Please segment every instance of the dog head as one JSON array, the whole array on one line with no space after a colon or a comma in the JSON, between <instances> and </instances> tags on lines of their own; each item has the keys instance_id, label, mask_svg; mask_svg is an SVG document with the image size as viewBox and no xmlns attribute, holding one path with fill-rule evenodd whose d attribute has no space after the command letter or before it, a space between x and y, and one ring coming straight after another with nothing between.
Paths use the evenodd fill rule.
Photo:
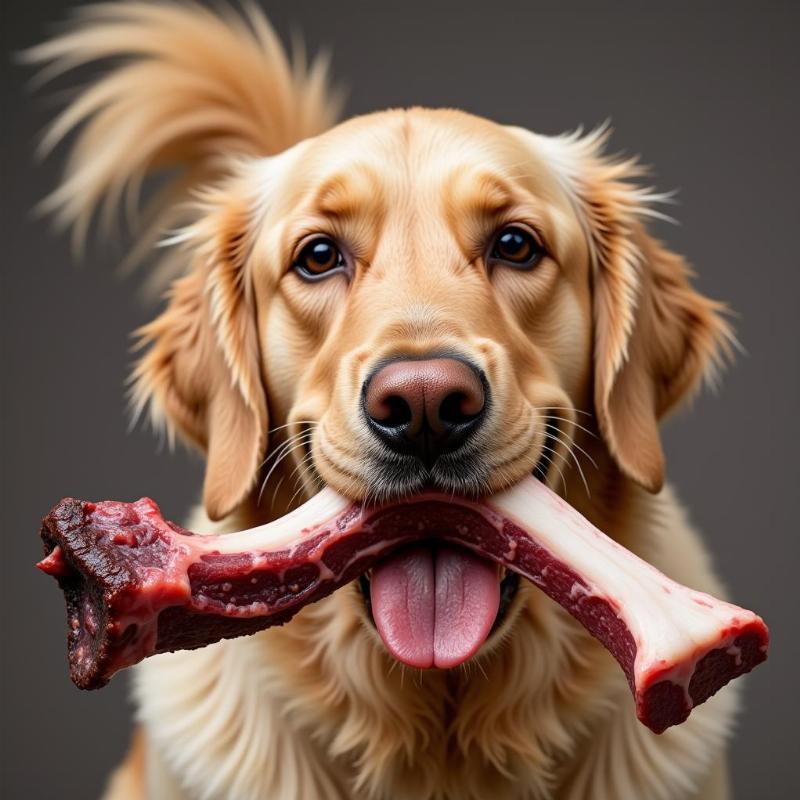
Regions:
<instances>
[{"instance_id":1,"label":"dog head","mask_svg":"<svg viewBox=\"0 0 800 800\"><path fill-rule=\"evenodd\" d=\"M428 482L453 492L495 492L535 469L546 472L576 433L576 409L593 412L608 449L622 473L653 492L660 488L665 471L656 424L713 368L731 339L719 305L691 289L686 264L649 236L642 225L653 199L630 180L640 174L635 164L602 157L603 135L552 138L502 126L459 112L415 109L380 113L352 120L274 157L241 163L236 176L204 196L200 220L181 235L194 263L190 273L175 283L166 312L141 332L152 347L136 368L137 396L165 420L208 451L205 503L212 519L227 515L255 488L267 450L271 421L285 427L273 439L302 435L295 457L309 457L301 478L311 490L317 477L355 498L413 492Z\"/></svg>"},{"instance_id":2,"label":"dog head","mask_svg":"<svg viewBox=\"0 0 800 800\"><path fill-rule=\"evenodd\" d=\"M151 348L137 367L137 396L208 453L204 499L209 516L220 519L249 498L269 497L269 480L287 480L295 500L325 483L356 499L384 499L433 485L446 491L476 494L496 492L532 472L552 482L579 467L578 453L590 447L582 432L598 431L617 470L646 489L658 491L665 475L657 422L714 367L731 337L718 305L691 289L686 264L648 235L643 225L653 198L635 185L636 163L604 158L602 136L548 138L457 112L414 109L359 117L270 158L241 162L234 176L204 196L199 220L181 236L194 264L190 273L175 283L168 309L142 333ZM513 599L516 578L509 575L500 595Z\"/></svg>"}]
</instances>

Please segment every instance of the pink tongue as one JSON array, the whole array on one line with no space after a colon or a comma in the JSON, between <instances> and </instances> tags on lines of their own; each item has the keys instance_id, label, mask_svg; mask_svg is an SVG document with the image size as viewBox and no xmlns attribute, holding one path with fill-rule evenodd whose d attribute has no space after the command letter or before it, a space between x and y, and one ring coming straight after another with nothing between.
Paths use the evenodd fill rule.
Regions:
<instances>
[{"instance_id":1,"label":"pink tongue","mask_svg":"<svg viewBox=\"0 0 800 800\"><path fill-rule=\"evenodd\" d=\"M373 569L371 581L371 602L374 621L386 647L395 658L408 665L421 668L450 668L459 665L474 655L486 639L496 618L499 605L499 580L496 566L464 549L443 544L434 549L429 545L414 546L387 557Z\"/></svg>"}]
</instances>

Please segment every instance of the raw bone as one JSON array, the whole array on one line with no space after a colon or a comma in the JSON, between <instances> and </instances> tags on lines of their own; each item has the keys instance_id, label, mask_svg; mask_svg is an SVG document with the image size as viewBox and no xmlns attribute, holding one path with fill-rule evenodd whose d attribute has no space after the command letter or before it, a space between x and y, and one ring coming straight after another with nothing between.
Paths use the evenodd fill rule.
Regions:
<instances>
[{"instance_id":1,"label":"raw bone","mask_svg":"<svg viewBox=\"0 0 800 800\"><path fill-rule=\"evenodd\" d=\"M286 622L305 605L320 599L359 576L395 547L422 538L440 538L470 549L526 577L580 621L619 661L633 693L638 718L656 733L685 720L691 711L731 680L766 660L768 629L755 613L677 584L599 531L543 484L530 477L508 491L480 501L429 492L384 506L362 507L327 488L292 513L266 525L233 534L198 536L162 519L157 505L147 497L134 503L62 500L42 522L46 556L37 566L57 578L66 598L68 614L68 650L72 680L82 689L105 685L114 673L156 653L199 647Z\"/></svg>"}]
</instances>

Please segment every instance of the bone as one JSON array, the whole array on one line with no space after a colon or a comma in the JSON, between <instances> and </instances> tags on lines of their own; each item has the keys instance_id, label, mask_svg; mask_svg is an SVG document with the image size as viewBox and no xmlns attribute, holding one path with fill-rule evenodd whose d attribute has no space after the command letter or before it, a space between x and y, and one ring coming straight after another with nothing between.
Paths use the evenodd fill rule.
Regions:
<instances>
[{"instance_id":1,"label":"bone","mask_svg":"<svg viewBox=\"0 0 800 800\"><path fill-rule=\"evenodd\" d=\"M109 501L95 503L66 497L44 518L41 531L46 555L37 566L57 580L67 600L69 674L78 687L88 689L103 687L115 673L154 654L199 647L287 622L298 611L358 577L394 548L425 538L437 538L461 545L526 577L577 619L618 660L632 691L637 717L656 734L685 720L691 711L730 681L767 659L768 630L761 618L752 612L678 584L606 536L539 481L529 477L510 490L481 501L428 492L395 503L366 507L348 500L327 488L290 514L268 524L233 534L198 536L162 519L158 506L147 497L132 503Z\"/></svg>"}]
</instances>

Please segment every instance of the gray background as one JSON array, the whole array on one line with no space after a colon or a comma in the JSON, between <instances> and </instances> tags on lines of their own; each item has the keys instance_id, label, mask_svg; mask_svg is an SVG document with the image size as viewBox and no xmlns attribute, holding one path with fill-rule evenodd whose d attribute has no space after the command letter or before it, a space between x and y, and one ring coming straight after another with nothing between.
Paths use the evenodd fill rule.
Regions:
<instances>
[{"instance_id":1,"label":"gray background","mask_svg":"<svg viewBox=\"0 0 800 800\"><path fill-rule=\"evenodd\" d=\"M711 546L717 566L738 601L760 611L770 624L774 641L770 661L747 680L746 704L732 748L737 798L787 798L798 796L796 677L798 673L797 591L798 298L800 287L796 240L798 175L797 3L488 3L478 8L428 3L291 2L267 6L280 33L302 30L312 48L332 44L336 74L351 85L348 113L413 104L454 106L549 133L613 119L613 147L642 155L655 169L660 189L679 188L678 227L662 226L659 234L696 264L701 289L732 304L746 353L728 373L719 396L705 395L665 427L670 474ZM93 798L126 744L130 717L124 676L99 693L80 693L69 683L65 661L63 607L55 586L31 567L39 554L37 519L64 494L97 498L157 497L168 517L180 519L196 496L202 472L198 460L181 451L170 457L144 429L128 433L123 391L131 330L154 315L136 296L137 281L114 274L125 239L92 248L81 266L74 265L67 242L29 214L32 206L55 184L60 158L37 167L31 155L37 133L55 109L47 97L32 98L23 86L29 74L7 58L3 68L2 401L3 737L3 784L11 798ZM64 16L68 4L59 0L3 3L3 50L6 54L37 42Z\"/></svg>"}]
</instances>

